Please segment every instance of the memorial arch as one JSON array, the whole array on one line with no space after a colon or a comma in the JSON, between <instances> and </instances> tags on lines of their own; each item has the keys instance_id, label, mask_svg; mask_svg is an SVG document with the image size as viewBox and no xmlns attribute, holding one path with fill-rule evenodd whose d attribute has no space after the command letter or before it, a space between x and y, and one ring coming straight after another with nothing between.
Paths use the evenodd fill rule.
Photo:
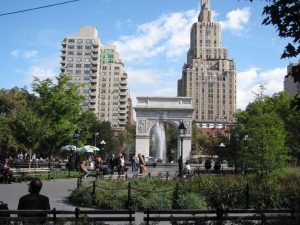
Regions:
<instances>
[{"instance_id":1,"label":"memorial arch","mask_svg":"<svg viewBox=\"0 0 300 225\"><path fill-rule=\"evenodd\" d=\"M177 129L182 120L185 124L186 130L186 134L183 140L183 160L184 162L190 157L192 133L192 115L194 110L192 104L192 99L189 97L137 97L137 103L134 109L136 113L136 119L137 123L136 128L136 154L140 153L146 157L150 156L149 155L150 149L150 137L152 128L156 126L156 124L161 123L169 123ZM180 138L178 136L177 141L177 156L180 156L181 146Z\"/></svg>"}]
</instances>

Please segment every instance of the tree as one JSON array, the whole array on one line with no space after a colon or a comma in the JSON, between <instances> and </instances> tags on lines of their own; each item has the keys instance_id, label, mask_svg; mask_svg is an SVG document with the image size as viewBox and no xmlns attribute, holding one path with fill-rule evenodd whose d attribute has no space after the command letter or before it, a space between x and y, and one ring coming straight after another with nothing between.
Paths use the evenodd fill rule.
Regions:
<instances>
[{"instance_id":1,"label":"tree","mask_svg":"<svg viewBox=\"0 0 300 225\"><path fill-rule=\"evenodd\" d=\"M119 142L122 143L122 147L124 152L128 154L129 156L134 154L134 155L136 154L135 151L136 131L136 125L134 124L128 123L125 125L125 129L123 133L122 134L122 138L119 138Z\"/></svg>"},{"instance_id":2,"label":"tree","mask_svg":"<svg viewBox=\"0 0 300 225\"><path fill-rule=\"evenodd\" d=\"M103 149L103 152L101 149L100 153L104 159L108 154L114 152L115 148L115 144L114 135L113 131L111 127L111 123L108 121L98 121L92 126L91 130L92 130L94 134L97 133L98 133L97 146L98 144L98 147L103 139L106 143Z\"/></svg>"},{"instance_id":3,"label":"tree","mask_svg":"<svg viewBox=\"0 0 300 225\"><path fill-rule=\"evenodd\" d=\"M232 132L240 134L240 140L238 144L238 156L240 164L243 164L245 167L254 169L257 174L268 174L285 166L288 158L287 149L285 146L285 135L284 122L277 113L268 106L266 98L261 93L252 104L248 105L245 111L241 111L236 114L237 123Z\"/></svg>"},{"instance_id":4,"label":"tree","mask_svg":"<svg viewBox=\"0 0 300 225\"><path fill-rule=\"evenodd\" d=\"M82 113L81 105L84 99L84 97L77 94L78 86L76 85L67 86L69 78L67 75L60 74L57 78L57 83L55 83L50 79L42 80L35 78L32 84L32 87L34 94L27 96L27 100L34 111L48 122L49 128L46 138L41 143L41 147L47 154L58 153L61 147L64 145L72 143L74 130L80 127L78 123L81 117Z\"/></svg>"},{"instance_id":5,"label":"tree","mask_svg":"<svg viewBox=\"0 0 300 225\"><path fill-rule=\"evenodd\" d=\"M264 9L263 14L266 16L262 23L263 25L267 25L271 24L276 27L280 37L284 38L288 38L293 41L286 46L281 58L286 58L295 57L299 55L300 51L300 12L299 14L300 8L300 1L294 0L265 0L271 4L265 6ZM251 2L254 0L250 0Z\"/></svg>"}]
</instances>

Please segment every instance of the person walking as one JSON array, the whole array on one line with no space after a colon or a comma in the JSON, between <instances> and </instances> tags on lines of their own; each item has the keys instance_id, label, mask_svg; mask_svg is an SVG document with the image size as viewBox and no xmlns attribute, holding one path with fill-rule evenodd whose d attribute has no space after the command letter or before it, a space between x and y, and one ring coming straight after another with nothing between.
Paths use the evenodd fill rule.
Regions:
<instances>
[{"instance_id":1,"label":"person walking","mask_svg":"<svg viewBox=\"0 0 300 225\"><path fill-rule=\"evenodd\" d=\"M136 156L134 155L132 155L131 162L132 160L131 165L132 163L132 171L134 174L137 170L137 163Z\"/></svg>"},{"instance_id":2,"label":"person walking","mask_svg":"<svg viewBox=\"0 0 300 225\"><path fill-rule=\"evenodd\" d=\"M111 171L111 175L115 174L114 173L114 169L116 158L115 160L115 156L116 155L112 154L109 160L109 163Z\"/></svg>"},{"instance_id":3,"label":"person walking","mask_svg":"<svg viewBox=\"0 0 300 225\"><path fill-rule=\"evenodd\" d=\"M140 173L141 175L144 171L145 163L145 161L141 153L139 153L138 156L139 161Z\"/></svg>"}]
</instances>

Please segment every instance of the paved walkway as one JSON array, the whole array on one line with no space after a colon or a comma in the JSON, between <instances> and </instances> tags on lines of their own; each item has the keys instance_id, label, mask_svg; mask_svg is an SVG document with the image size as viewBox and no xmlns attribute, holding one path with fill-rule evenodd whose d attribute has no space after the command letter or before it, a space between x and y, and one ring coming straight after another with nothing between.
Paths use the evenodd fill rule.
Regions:
<instances>
[{"instance_id":1,"label":"paved walkway","mask_svg":"<svg viewBox=\"0 0 300 225\"><path fill-rule=\"evenodd\" d=\"M68 205L68 197L72 189L76 188L77 183L77 179L57 179L54 181L43 181L43 187L40 193L49 197L50 203L50 208L55 208L61 210L74 210L76 206ZM29 182L21 182L23 183L0 184L0 200L8 204L9 209L17 209L19 198L24 195L28 193L28 186Z\"/></svg>"}]
</instances>

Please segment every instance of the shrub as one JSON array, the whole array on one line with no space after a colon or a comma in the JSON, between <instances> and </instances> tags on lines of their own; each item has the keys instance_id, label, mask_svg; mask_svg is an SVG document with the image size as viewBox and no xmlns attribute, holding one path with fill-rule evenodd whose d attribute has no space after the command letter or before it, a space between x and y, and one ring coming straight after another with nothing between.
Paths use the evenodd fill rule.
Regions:
<instances>
[{"instance_id":1,"label":"shrub","mask_svg":"<svg viewBox=\"0 0 300 225\"><path fill-rule=\"evenodd\" d=\"M189 193L184 193L179 195L178 202L179 208L184 209L207 209L207 205L204 198L201 196L194 193L191 193L187 192Z\"/></svg>"},{"instance_id":2,"label":"shrub","mask_svg":"<svg viewBox=\"0 0 300 225\"><path fill-rule=\"evenodd\" d=\"M72 202L79 205L84 207L88 207L92 205L93 203L92 197L91 194L91 186L84 186L77 189L73 190L70 197L71 202Z\"/></svg>"}]
</instances>

